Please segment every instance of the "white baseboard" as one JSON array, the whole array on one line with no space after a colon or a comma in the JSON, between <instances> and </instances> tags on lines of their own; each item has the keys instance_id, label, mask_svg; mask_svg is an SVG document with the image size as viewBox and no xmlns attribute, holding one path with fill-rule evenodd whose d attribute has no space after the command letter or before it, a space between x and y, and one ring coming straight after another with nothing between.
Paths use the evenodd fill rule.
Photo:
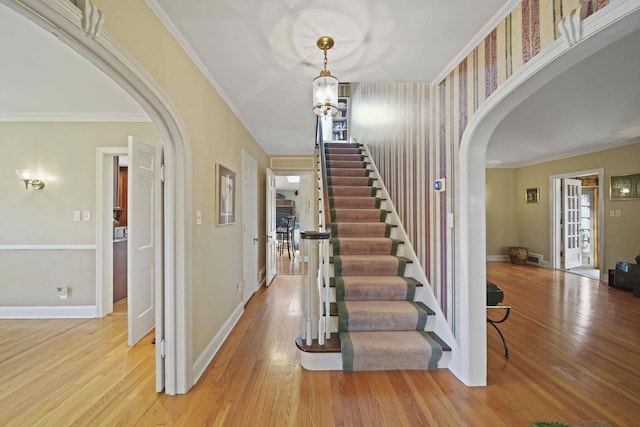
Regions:
<instances>
[{"instance_id":1,"label":"white baseboard","mask_svg":"<svg viewBox=\"0 0 640 427\"><path fill-rule=\"evenodd\" d=\"M198 381L205 371L236 324L240 318L244 311L244 305L240 304L225 323L213 339L207 346L205 349L195 361L193 365L194 384L198 382Z\"/></svg>"},{"instance_id":2,"label":"white baseboard","mask_svg":"<svg viewBox=\"0 0 640 427\"><path fill-rule=\"evenodd\" d=\"M496 262L509 261L510 259L509 255L487 255L486 260L489 262Z\"/></svg>"},{"instance_id":3,"label":"white baseboard","mask_svg":"<svg viewBox=\"0 0 640 427\"><path fill-rule=\"evenodd\" d=\"M51 318L97 318L97 312L96 306L5 306L0 308L0 319L28 319Z\"/></svg>"}]
</instances>

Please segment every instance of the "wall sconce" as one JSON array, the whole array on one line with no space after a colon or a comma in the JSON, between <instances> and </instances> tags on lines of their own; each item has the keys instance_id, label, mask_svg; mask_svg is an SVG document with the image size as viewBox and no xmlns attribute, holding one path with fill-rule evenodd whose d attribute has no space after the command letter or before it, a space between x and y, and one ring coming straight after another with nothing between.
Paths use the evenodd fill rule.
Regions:
<instances>
[{"instance_id":1,"label":"wall sconce","mask_svg":"<svg viewBox=\"0 0 640 427\"><path fill-rule=\"evenodd\" d=\"M28 170L25 169L21 170L16 170L16 174L18 175L19 179L25 183L25 189L28 190L30 184L33 190L38 190L44 188L45 184L43 180L34 177L34 175Z\"/></svg>"}]
</instances>

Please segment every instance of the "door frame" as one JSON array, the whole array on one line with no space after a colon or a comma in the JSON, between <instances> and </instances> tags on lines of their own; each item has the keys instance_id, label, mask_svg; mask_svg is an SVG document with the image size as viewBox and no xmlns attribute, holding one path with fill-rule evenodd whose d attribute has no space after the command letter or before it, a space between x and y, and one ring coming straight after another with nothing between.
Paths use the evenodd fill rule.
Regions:
<instances>
[{"instance_id":1,"label":"door frame","mask_svg":"<svg viewBox=\"0 0 640 427\"><path fill-rule=\"evenodd\" d=\"M598 186L597 215L598 219L597 224L597 258L599 262L600 277L604 277L602 261L604 257L604 196L603 185L605 177L603 168L558 174L549 176L549 233L550 245L549 249L550 259L550 267L554 269L563 269L561 254L562 247L561 242L562 236L561 223L562 213L560 183L562 179L593 175L598 175Z\"/></svg>"},{"instance_id":2,"label":"door frame","mask_svg":"<svg viewBox=\"0 0 640 427\"><path fill-rule=\"evenodd\" d=\"M257 187L258 179L258 170L257 163L253 157L243 149L242 151L242 171L243 205L242 209L243 217L243 284L242 297L245 304L259 288L258 275L258 213L258 191ZM248 166L252 167L254 178L252 187L250 183L245 174L245 170ZM250 244L246 233L248 223L253 229L253 239ZM251 259L246 259L245 245L249 245L253 248ZM251 206L247 203L250 197L254 200Z\"/></svg>"},{"instance_id":3,"label":"door frame","mask_svg":"<svg viewBox=\"0 0 640 427\"><path fill-rule=\"evenodd\" d=\"M114 176L113 161L114 157L128 155L128 147L97 147L96 152L96 259L96 317L103 317L113 311L113 226L112 222L113 214L113 188Z\"/></svg>"},{"instance_id":4,"label":"door frame","mask_svg":"<svg viewBox=\"0 0 640 427\"><path fill-rule=\"evenodd\" d=\"M185 394L193 386L192 321L190 314L192 310L192 237L192 178L190 173L192 161L191 146L186 127L164 91L135 59L103 29L104 15L90 1L79 2L77 6L67 0L0 0L4 4L55 35L111 78L133 97L148 114L159 133L165 155L166 176L165 181L165 252L160 256L164 256L165 336L165 394Z\"/></svg>"}]
</instances>

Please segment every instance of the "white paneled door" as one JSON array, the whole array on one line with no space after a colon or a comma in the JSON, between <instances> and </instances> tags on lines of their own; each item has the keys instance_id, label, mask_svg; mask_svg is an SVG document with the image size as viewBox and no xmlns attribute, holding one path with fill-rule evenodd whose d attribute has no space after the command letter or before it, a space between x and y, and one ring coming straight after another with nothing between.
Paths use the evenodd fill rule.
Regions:
<instances>
[{"instance_id":1,"label":"white paneled door","mask_svg":"<svg viewBox=\"0 0 640 427\"><path fill-rule=\"evenodd\" d=\"M582 266L582 251L580 243L580 218L581 196L581 180L564 178L562 181L562 188L563 236L564 262L563 269L570 269Z\"/></svg>"},{"instance_id":2,"label":"white paneled door","mask_svg":"<svg viewBox=\"0 0 640 427\"><path fill-rule=\"evenodd\" d=\"M155 325L155 299L154 295L155 273L155 200L156 148L132 137L129 137L128 203L128 255L127 278L128 302L128 345L132 346L142 339Z\"/></svg>"}]
</instances>

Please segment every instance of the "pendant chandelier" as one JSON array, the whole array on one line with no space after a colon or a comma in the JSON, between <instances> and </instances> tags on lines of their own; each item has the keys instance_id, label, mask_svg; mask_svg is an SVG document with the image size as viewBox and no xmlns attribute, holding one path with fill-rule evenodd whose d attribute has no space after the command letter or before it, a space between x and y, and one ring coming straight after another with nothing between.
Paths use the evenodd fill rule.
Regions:
<instances>
[{"instance_id":1,"label":"pendant chandelier","mask_svg":"<svg viewBox=\"0 0 640 427\"><path fill-rule=\"evenodd\" d=\"M317 44L318 48L324 51L324 66L318 77L313 80L313 112L319 116L332 116L336 114L338 110L338 81L327 69L327 50L331 49L334 45L334 40L328 36L323 36L318 39Z\"/></svg>"}]
</instances>

